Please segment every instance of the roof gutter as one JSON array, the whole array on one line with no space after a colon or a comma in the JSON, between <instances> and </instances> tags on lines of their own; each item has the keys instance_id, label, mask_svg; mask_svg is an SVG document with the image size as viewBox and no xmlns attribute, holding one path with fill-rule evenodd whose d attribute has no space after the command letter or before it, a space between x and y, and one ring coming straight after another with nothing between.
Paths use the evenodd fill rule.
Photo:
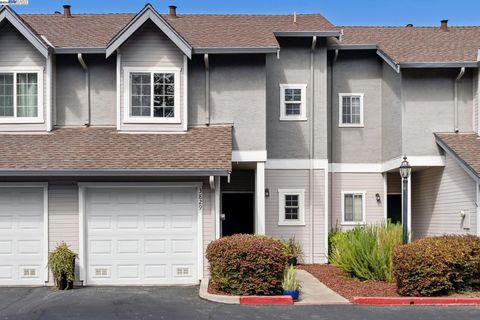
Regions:
<instances>
[{"instance_id":1,"label":"roof gutter","mask_svg":"<svg viewBox=\"0 0 480 320\"><path fill-rule=\"evenodd\" d=\"M230 170L222 169L187 169L183 170L179 169L165 170L141 170L143 169L135 170L106 169L92 170L85 170L81 169L79 170L0 170L0 176L6 177L11 177L15 176L20 177L53 177L66 176L70 177L74 176L85 177L89 177L93 176L98 177L135 177L146 176L165 177L180 176L185 177L196 176L200 176L204 177L209 176L228 176Z\"/></svg>"},{"instance_id":2,"label":"roof gutter","mask_svg":"<svg viewBox=\"0 0 480 320\"><path fill-rule=\"evenodd\" d=\"M339 31L273 31L274 35L278 37L335 37L339 38L341 36L341 32Z\"/></svg>"},{"instance_id":3,"label":"roof gutter","mask_svg":"<svg viewBox=\"0 0 480 320\"><path fill-rule=\"evenodd\" d=\"M377 49L377 55L378 55L390 66L398 73L400 73L400 65L399 65L390 57L384 52L380 49Z\"/></svg>"},{"instance_id":4,"label":"roof gutter","mask_svg":"<svg viewBox=\"0 0 480 320\"><path fill-rule=\"evenodd\" d=\"M77 56L79 62L83 69L85 73L86 79L86 85L87 105L87 120L85 124L88 128L91 124L91 108L90 87L90 74L89 69L83 58L82 53L78 53Z\"/></svg>"},{"instance_id":5,"label":"roof gutter","mask_svg":"<svg viewBox=\"0 0 480 320\"><path fill-rule=\"evenodd\" d=\"M202 48L193 48L193 54L254 54L259 53L257 54L268 53L276 53L279 47L263 47L241 48L232 48L234 47L226 48L228 47L222 48L221 47L215 48L204 47Z\"/></svg>"}]
</instances>

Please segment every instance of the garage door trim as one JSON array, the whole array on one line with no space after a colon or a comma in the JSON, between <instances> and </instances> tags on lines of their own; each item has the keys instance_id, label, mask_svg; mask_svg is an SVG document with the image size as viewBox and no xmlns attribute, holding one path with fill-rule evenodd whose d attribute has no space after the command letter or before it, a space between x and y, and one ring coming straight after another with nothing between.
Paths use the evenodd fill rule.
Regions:
<instances>
[{"instance_id":1,"label":"garage door trim","mask_svg":"<svg viewBox=\"0 0 480 320\"><path fill-rule=\"evenodd\" d=\"M32 183L28 182L13 182L11 183L0 183L0 188L43 188L43 251L43 259L42 259L44 267L44 277L43 275L45 285L48 283L49 279L48 256L49 254L49 228L48 207L49 209L48 200L48 182L36 182Z\"/></svg>"},{"instance_id":2,"label":"garage door trim","mask_svg":"<svg viewBox=\"0 0 480 320\"><path fill-rule=\"evenodd\" d=\"M79 201L79 279L84 285L88 285L87 280L87 268L88 264L86 260L87 255L86 248L87 235L86 220L86 189L99 188L181 188L187 187L196 188L197 192L197 239L198 243L197 262L197 268L198 280L202 280L203 270L203 188L203 182L176 182L154 183L104 183L100 182L96 183L89 183L84 182L78 183Z\"/></svg>"}]
</instances>

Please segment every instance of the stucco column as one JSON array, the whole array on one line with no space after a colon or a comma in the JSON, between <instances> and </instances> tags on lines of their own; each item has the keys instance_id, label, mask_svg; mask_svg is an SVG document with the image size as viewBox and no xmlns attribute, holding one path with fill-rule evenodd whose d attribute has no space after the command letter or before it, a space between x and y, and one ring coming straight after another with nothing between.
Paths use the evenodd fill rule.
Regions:
<instances>
[{"instance_id":1,"label":"stucco column","mask_svg":"<svg viewBox=\"0 0 480 320\"><path fill-rule=\"evenodd\" d=\"M265 196L264 192L265 188L265 162L256 162L255 179L255 234L265 235Z\"/></svg>"}]
</instances>

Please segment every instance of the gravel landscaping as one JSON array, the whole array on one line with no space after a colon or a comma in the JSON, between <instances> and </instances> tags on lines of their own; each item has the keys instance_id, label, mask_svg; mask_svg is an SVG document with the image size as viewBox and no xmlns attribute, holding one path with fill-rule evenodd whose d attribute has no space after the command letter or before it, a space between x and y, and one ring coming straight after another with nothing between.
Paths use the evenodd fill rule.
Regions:
<instances>
[{"instance_id":1,"label":"gravel landscaping","mask_svg":"<svg viewBox=\"0 0 480 320\"><path fill-rule=\"evenodd\" d=\"M390 283L379 281L362 281L351 278L339 268L333 265L317 264L313 264L309 265L300 265L296 268L304 270L310 273L327 286L347 299L351 301L355 297L363 296L364 297L376 297L380 296L387 297L396 297L400 296L396 292L396 287L395 283Z\"/></svg>"}]
</instances>

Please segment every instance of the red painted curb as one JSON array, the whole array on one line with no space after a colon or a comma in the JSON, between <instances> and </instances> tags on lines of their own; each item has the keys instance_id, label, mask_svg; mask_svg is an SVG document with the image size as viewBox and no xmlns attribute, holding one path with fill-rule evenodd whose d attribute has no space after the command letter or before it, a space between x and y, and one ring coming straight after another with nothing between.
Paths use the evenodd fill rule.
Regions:
<instances>
[{"instance_id":1,"label":"red painted curb","mask_svg":"<svg viewBox=\"0 0 480 320\"><path fill-rule=\"evenodd\" d=\"M365 297L354 297L352 302L353 304L370 305L480 305L480 298L459 298L437 297L432 298L430 297Z\"/></svg>"},{"instance_id":2,"label":"red painted curb","mask_svg":"<svg viewBox=\"0 0 480 320\"><path fill-rule=\"evenodd\" d=\"M240 304L243 305L291 305L293 304L293 300L291 296L240 296Z\"/></svg>"}]
</instances>

